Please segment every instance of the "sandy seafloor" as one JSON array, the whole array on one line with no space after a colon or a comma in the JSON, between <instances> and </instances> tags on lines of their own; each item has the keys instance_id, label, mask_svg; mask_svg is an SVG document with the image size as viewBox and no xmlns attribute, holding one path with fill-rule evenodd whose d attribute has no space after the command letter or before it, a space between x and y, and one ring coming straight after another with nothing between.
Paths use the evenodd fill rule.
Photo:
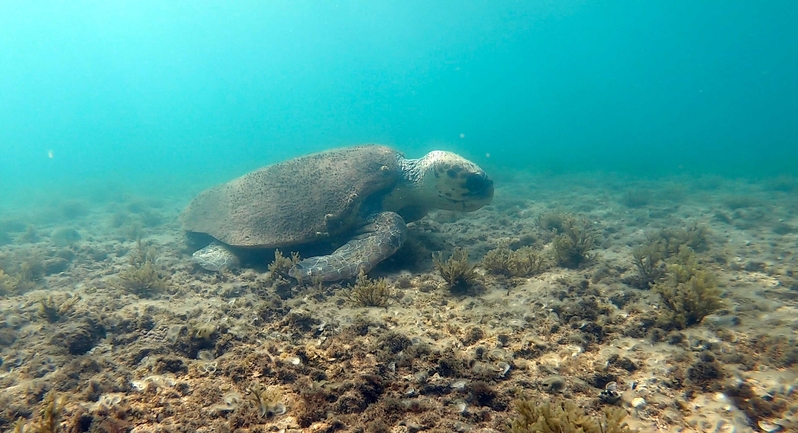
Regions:
<instances>
[{"instance_id":1,"label":"sandy seafloor","mask_svg":"<svg viewBox=\"0 0 798 433\"><path fill-rule=\"evenodd\" d=\"M204 272L192 264L177 217L192 195L177 200L101 190L70 198L45 197L24 208L7 205L0 216L0 265L9 276L31 269L31 283L0 298L0 430L12 432L16 419L25 418L31 430L42 423L42 403L51 392L63 400L58 419L62 431L207 432L327 431L368 432L503 432L514 415L513 400L522 395L541 402L570 400L592 416L602 411L601 390L615 381L628 424L637 431L702 432L798 431L798 283L795 275L798 244L798 181L790 177L756 180L704 176L641 180L619 175L532 175L519 172L494 175L497 187L494 203L470 215L437 211L410 226L411 246L370 273L388 279L392 292L388 308L358 307L344 296L348 289L335 284L317 288L270 278L265 266L220 274ZM680 330L659 330L650 320L663 308L659 295L627 285L634 273L632 249L663 228L688 228L697 224L708 229L708 248L698 254L702 265L716 275L725 306L699 324ZM574 270L553 265L530 278L505 278L483 272L471 293L453 295L432 265L431 253L465 247L474 263L499 244L528 245L550 252L552 236L539 228L538 217L548 212L566 212L589 220L599 236L590 260ZM156 270L165 278L166 288L143 298L124 288L119 279L136 250L136 235L156 251ZM249 390L261 390L268 401L263 414ZM81 239L72 237L60 228L76 229ZM43 300L52 308L49 315L42 308Z\"/></svg>"}]
</instances>

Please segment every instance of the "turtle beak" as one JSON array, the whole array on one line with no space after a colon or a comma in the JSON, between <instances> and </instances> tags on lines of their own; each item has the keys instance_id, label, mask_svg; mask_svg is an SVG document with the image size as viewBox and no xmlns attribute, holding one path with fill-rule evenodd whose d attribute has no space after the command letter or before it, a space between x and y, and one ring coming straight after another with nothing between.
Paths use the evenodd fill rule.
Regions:
<instances>
[{"instance_id":1,"label":"turtle beak","mask_svg":"<svg viewBox=\"0 0 798 433\"><path fill-rule=\"evenodd\" d=\"M473 173L466 178L465 187L469 192L468 197L477 200L483 200L489 203L492 199L494 191L493 182L485 173Z\"/></svg>"},{"instance_id":2,"label":"turtle beak","mask_svg":"<svg viewBox=\"0 0 798 433\"><path fill-rule=\"evenodd\" d=\"M465 180L464 187L468 192L464 196L464 200L462 200L462 211L467 212L475 211L492 202L494 191L493 181L483 172L477 172L468 175Z\"/></svg>"}]
</instances>

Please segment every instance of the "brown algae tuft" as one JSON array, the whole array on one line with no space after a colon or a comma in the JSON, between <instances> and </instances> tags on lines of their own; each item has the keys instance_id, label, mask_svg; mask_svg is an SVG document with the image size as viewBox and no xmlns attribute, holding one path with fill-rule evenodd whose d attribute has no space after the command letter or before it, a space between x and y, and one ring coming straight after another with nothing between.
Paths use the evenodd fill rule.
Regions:
<instances>
[{"instance_id":1,"label":"brown algae tuft","mask_svg":"<svg viewBox=\"0 0 798 433\"><path fill-rule=\"evenodd\" d=\"M461 248L455 248L452 254L447 260L443 260L441 252L433 256L433 261L434 267L448 284L451 291L465 291L476 282L478 275L475 270L475 266L469 263L468 258L468 252Z\"/></svg>"},{"instance_id":2,"label":"brown algae tuft","mask_svg":"<svg viewBox=\"0 0 798 433\"><path fill-rule=\"evenodd\" d=\"M63 317L71 312L80 298L76 296L67 295L64 297L56 297L52 295L47 295L49 296L39 298L38 303L38 316L44 318L49 323L54 323L59 321Z\"/></svg>"},{"instance_id":3,"label":"brown algae tuft","mask_svg":"<svg viewBox=\"0 0 798 433\"><path fill-rule=\"evenodd\" d=\"M0 268L0 296L9 295L15 292L17 288L18 284L18 279L11 276L7 274Z\"/></svg>"},{"instance_id":4,"label":"brown algae tuft","mask_svg":"<svg viewBox=\"0 0 798 433\"><path fill-rule=\"evenodd\" d=\"M552 244L554 260L558 265L569 268L576 268L590 258L588 252L594 248L597 235L595 230L586 219L579 218L572 214L557 211L540 214L537 219L537 225L544 232L554 236Z\"/></svg>"},{"instance_id":5,"label":"brown algae tuft","mask_svg":"<svg viewBox=\"0 0 798 433\"><path fill-rule=\"evenodd\" d=\"M652 291L660 295L663 304L666 309L659 320L665 325L672 324L681 329L700 323L704 317L723 307L724 304L720 296L721 292L718 288L714 274L701 268L698 264L695 254L689 247L683 246L680 250L675 262L668 265L666 277L652 287Z\"/></svg>"},{"instance_id":6,"label":"brown algae tuft","mask_svg":"<svg viewBox=\"0 0 798 433\"><path fill-rule=\"evenodd\" d=\"M488 273L514 277L528 277L542 272L545 267L545 261L543 255L532 247L526 246L513 250L506 246L501 246L488 252L482 259L481 265Z\"/></svg>"},{"instance_id":7,"label":"brown algae tuft","mask_svg":"<svg viewBox=\"0 0 798 433\"><path fill-rule=\"evenodd\" d=\"M666 261L678 255L682 247L687 247L694 251L705 251L708 247L708 231L704 226L694 225L688 228L674 228L662 229L655 235L649 237L647 242L634 248L632 252L632 261L637 273L625 282L638 289L649 289L656 283L664 278L667 274Z\"/></svg>"},{"instance_id":8,"label":"brown algae tuft","mask_svg":"<svg viewBox=\"0 0 798 433\"><path fill-rule=\"evenodd\" d=\"M258 383L254 383L246 390L248 400L254 403L261 417L266 418L270 418L282 415L286 413L287 409L285 405L282 401L283 397L282 393L279 388L272 386L264 386Z\"/></svg>"},{"instance_id":9,"label":"brown algae tuft","mask_svg":"<svg viewBox=\"0 0 798 433\"><path fill-rule=\"evenodd\" d=\"M531 399L521 399L516 402L514 409L516 415L509 427L509 433L631 433L632 431L624 420L626 413L624 409L613 407L605 409L599 417L591 417L583 410L570 401L560 402L549 402L541 403Z\"/></svg>"},{"instance_id":10,"label":"brown algae tuft","mask_svg":"<svg viewBox=\"0 0 798 433\"><path fill-rule=\"evenodd\" d=\"M42 403L38 418L28 425L23 418L18 419L14 426L14 433L55 433L60 430L59 425L66 398L63 396L56 397L55 391L50 391L45 397Z\"/></svg>"},{"instance_id":11,"label":"brown algae tuft","mask_svg":"<svg viewBox=\"0 0 798 433\"><path fill-rule=\"evenodd\" d=\"M558 234L554 237L553 244L554 255L556 263L567 268L577 268L591 258L589 251L593 249L595 245L596 235L595 230L591 227L590 222L584 219L579 219L572 215L567 215L560 223L559 230L556 230Z\"/></svg>"},{"instance_id":12,"label":"brown algae tuft","mask_svg":"<svg viewBox=\"0 0 798 433\"><path fill-rule=\"evenodd\" d=\"M391 290L389 284L384 278L376 279L369 278L365 273L361 271L358 276L355 284L345 293L345 297L353 304L360 307L387 307L391 294Z\"/></svg>"},{"instance_id":13,"label":"brown algae tuft","mask_svg":"<svg viewBox=\"0 0 798 433\"><path fill-rule=\"evenodd\" d=\"M293 252L291 253L290 257L284 256L279 249L274 251L274 260L268 265L269 277L270 280L277 280L278 278L289 279L289 271L294 265L300 261L299 253Z\"/></svg>"},{"instance_id":14,"label":"brown algae tuft","mask_svg":"<svg viewBox=\"0 0 798 433\"><path fill-rule=\"evenodd\" d=\"M637 275L630 282L633 287L640 289L648 289L665 275L664 250L664 246L661 242L655 241L637 247L633 249L633 263L637 271Z\"/></svg>"},{"instance_id":15,"label":"brown algae tuft","mask_svg":"<svg viewBox=\"0 0 798 433\"><path fill-rule=\"evenodd\" d=\"M155 265L156 255L155 249L151 247L147 247L141 240L137 240L137 249L131 253L128 267L118 274L121 287L137 296L147 298L152 297L166 290L167 286L166 279L160 273Z\"/></svg>"}]
</instances>

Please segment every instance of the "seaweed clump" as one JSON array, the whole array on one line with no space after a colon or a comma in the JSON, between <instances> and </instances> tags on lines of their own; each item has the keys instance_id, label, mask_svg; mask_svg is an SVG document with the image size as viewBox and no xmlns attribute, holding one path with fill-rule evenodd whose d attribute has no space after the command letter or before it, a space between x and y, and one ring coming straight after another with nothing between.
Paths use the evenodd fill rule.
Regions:
<instances>
[{"instance_id":1,"label":"seaweed clump","mask_svg":"<svg viewBox=\"0 0 798 433\"><path fill-rule=\"evenodd\" d=\"M768 332L765 332L751 337L748 343L750 346L748 349L759 361L779 368L789 368L798 364L798 338L792 336L782 335L774 335Z\"/></svg>"},{"instance_id":2,"label":"seaweed clump","mask_svg":"<svg viewBox=\"0 0 798 433\"><path fill-rule=\"evenodd\" d=\"M282 415L286 413L286 407L282 402L282 394L278 388L274 387L266 387L258 383L253 383L247 390L247 396L249 400L255 404L261 417L266 418Z\"/></svg>"},{"instance_id":3,"label":"seaweed clump","mask_svg":"<svg viewBox=\"0 0 798 433\"><path fill-rule=\"evenodd\" d=\"M12 276L7 274L0 268L0 296L12 294L16 291L18 284L18 279Z\"/></svg>"},{"instance_id":4,"label":"seaweed clump","mask_svg":"<svg viewBox=\"0 0 798 433\"><path fill-rule=\"evenodd\" d=\"M634 265L638 273L632 278L631 286L641 289L648 289L667 275L666 260L678 255L683 246L695 251L705 251L708 247L707 235L708 231L705 226L694 225L686 229L682 228L670 228L661 230L654 236L649 238L647 243L634 248L632 252Z\"/></svg>"},{"instance_id":5,"label":"seaweed clump","mask_svg":"<svg viewBox=\"0 0 798 433\"><path fill-rule=\"evenodd\" d=\"M590 259L589 251L595 246L596 236L595 230L591 227L589 222L584 219L579 219L574 216L569 214L564 214L558 222L552 225L557 234L553 241L554 254L557 264L567 268L577 268L583 263Z\"/></svg>"},{"instance_id":6,"label":"seaweed clump","mask_svg":"<svg viewBox=\"0 0 798 433\"><path fill-rule=\"evenodd\" d=\"M433 254L433 263L435 268L447 283L451 291L459 291L466 290L475 283L478 276L474 265L470 264L468 260L468 252L461 248L455 248L451 256L447 260L443 260L441 251L436 255Z\"/></svg>"},{"instance_id":7,"label":"seaweed clump","mask_svg":"<svg viewBox=\"0 0 798 433\"><path fill-rule=\"evenodd\" d=\"M33 289L42 278L44 274L44 265L38 256L26 257L16 268L14 272L8 274L0 267L0 296L15 294L21 294Z\"/></svg>"},{"instance_id":8,"label":"seaweed clump","mask_svg":"<svg viewBox=\"0 0 798 433\"><path fill-rule=\"evenodd\" d=\"M695 224L688 228L667 228L660 231L655 239L661 240L664 245L666 257L672 256L678 254L682 246L686 246L697 252L702 252L707 250L709 246L708 236L709 232L708 227L701 225Z\"/></svg>"},{"instance_id":9,"label":"seaweed clump","mask_svg":"<svg viewBox=\"0 0 798 433\"><path fill-rule=\"evenodd\" d=\"M540 214L537 219L537 224L543 231L549 232L562 233L564 230L565 221L572 215L559 211L553 211Z\"/></svg>"},{"instance_id":10,"label":"seaweed clump","mask_svg":"<svg viewBox=\"0 0 798 433\"><path fill-rule=\"evenodd\" d=\"M159 273L155 265L156 255L154 248L147 248L141 240L137 240L137 249L131 254L130 261L130 265L119 274L119 278L122 287L128 291L133 293L140 297L151 297L165 290L167 286L165 278Z\"/></svg>"},{"instance_id":11,"label":"seaweed clump","mask_svg":"<svg viewBox=\"0 0 798 433\"><path fill-rule=\"evenodd\" d=\"M361 271L358 276L355 284L346 295L347 299L355 305L363 307L387 307L389 299L391 295L391 291L387 281L383 278L377 279L371 279L365 273Z\"/></svg>"},{"instance_id":12,"label":"seaweed clump","mask_svg":"<svg viewBox=\"0 0 798 433\"><path fill-rule=\"evenodd\" d=\"M725 373L722 364L717 361L713 353L709 351L705 351L699 355L699 359L687 369L687 377L690 381L690 384L705 392L715 391L719 390L720 385L719 381L725 377Z\"/></svg>"},{"instance_id":13,"label":"seaweed clump","mask_svg":"<svg viewBox=\"0 0 798 433\"><path fill-rule=\"evenodd\" d=\"M643 207L649 204L651 199L651 191L638 189L628 191L621 197L620 202L625 206L629 208L638 208Z\"/></svg>"},{"instance_id":14,"label":"seaweed clump","mask_svg":"<svg viewBox=\"0 0 798 433\"><path fill-rule=\"evenodd\" d=\"M213 335L218 329L217 325L210 323L201 323L199 324L193 324L190 328L189 332L193 339L200 340L210 340Z\"/></svg>"},{"instance_id":15,"label":"seaweed clump","mask_svg":"<svg viewBox=\"0 0 798 433\"><path fill-rule=\"evenodd\" d=\"M63 317L71 312L80 298L69 295L62 299L57 298L52 295L47 295L49 296L39 298L37 314L49 323L54 323L59 321Z\"/></svg>"},{"instance_id":16,"label":"seaweed clump","mask_svg":"<svg viewBox=\"0 0 798 433\"><path fill-rule=\"evenodd\" d=\"M65 401L64 396L56 397L53 390L44 398L42 407L40 411L38 420L28 425L23 418L19 418L15 424L13 432L18 433L55 433L59 431L59 424Z\"/></svg>"},{"instance_id":17,"label":"seaweed clump","mask_svg":"<svg viewBox=\"0 0 798 433\"><path fill-rule=\"evenodd\" d=\"M45 267L44 263L38 255L32 255L25 258L19 267L19 278L21 282L27 282L32 286L43 278L45 271Z\"/></svg>"},{"instance_id":18,"label":"seaweed clump","mask_svg":"<svg viewBox=\"0 0 798 433\"><path fill-rule=\"evenodd\" d=\"M32 225L28 225L24 233L23 233L17 238L18 243L35 243L39 241L40 237L37 229Z\"/></svg>"},{"instance_id":19,"label":"seaweed clump","mask_svg":"<svg viewBox=\"0 0 798 433\"><path fill-rule=\"evenodd\" d=\"M664 261L665 255L665 251L663 243L658 241L654 241L634 248L632 252L633 258L633 263L637 271L637 275L633 277L632 286L641 289L649 289L652 285L665 276L666 271Z\"/></svg>"},{"instance_id":20,"label":"seaweed clump","mask_svg":"<svg viewBox=\"0 0 798 433\"><path fill-rule=\"evenodd\" d=\"M683 329L692 325L700 323L704 317L724 306L714 274L701 268L692 249L686 246L682 246L674 263L667 266L667 276L652 286L652 291L660 295L663 304L667 310L660 319L666 325L672 325L679 329Z\"/></svg>"},{"instance_id":21,"label":"seaweed clump","mask_svg":"<svg viewBox=\"0 0 798 433\"><path fill-rule=\"evenodd\" d=\"M616 407L606 408L598 418L591 417L573 403L569 401L558 403L538 403L530 399L523 399L515 402L515 409L516 415L509 427L509 433L631 433L632 431L624 420L626 413L624 409Z\"/></svg>"},{"instance_id":22,"label":"seaweed clump","mask_svg":"<svg viewBox=\"0 0 798 433\"><path fill-rule=\"evenodd\" d=\"M781 417L788 408L788 404L782 396L768 393L762 395L746 380L733 380L726 384L723 391L735 404L735 406L744 412L752 426L755 426L764 420L777 418ZM781 431L787 431L790 429L780 430Z\"/></svg>"},{"instance_id":23,"label":"seaweed clump","mask_svg":"<svg viewBox=\"0 0 798 433\"><path fill-rule=\"evenodd\" d=\"M540 273L544 267L544 260L542 255L532 247L526 246L514 251L506 246L501 246L488 252L482 259L482 267L490 273L495 274L514 277L528 277Z\"/></svg>"},{"instance_id":24,"label":"seaweed clump","mask_svg":"<svg viewBox=\"0 0 798 433\"><path fill-rule=\"evenodd\" d=\"M299 262L300 258L298 253L292 252L290 257L284 256L279 249L274 251L274 259L268 266L268 270L270 273L269 279L274 280L280 278L287 279L289 276L288 272L295 264Z\"/></svg>"}]
</instances>

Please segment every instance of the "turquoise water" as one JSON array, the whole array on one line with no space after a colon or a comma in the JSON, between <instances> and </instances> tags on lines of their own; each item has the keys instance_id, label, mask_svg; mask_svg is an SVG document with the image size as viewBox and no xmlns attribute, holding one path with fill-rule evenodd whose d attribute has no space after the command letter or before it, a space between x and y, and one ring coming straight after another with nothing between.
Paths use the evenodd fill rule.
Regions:
<instances>
[{"instance_id":1,"label":"turquoise water","mask_svg":"<svg viewBox=\"0 0 798 433\"><path fill-rule=\"evenodd\" d=\"M511 406L518 397L545 404L567 401L592 418L615 405L637 432L798 432L798 124L798 1L369 0L359 1L0 0L0 432L62 424L60 431L358 431L507 431L520 410ZM408 219L432 204L452 207L486 203L491 184L463 163L429 175L418 190L406 184L368 197L337 187L320 194L305 177L281 190L269 181L199 193L259 167L308 153L361 143L387 143L415 159L436 148L457 152L482 167L496 186L492 203L470 213L434 210L406 227L393 213L363 226L332 212L346 200L348 210L397 210ZM380 258L407 238L399 250L357 280L298 282L295 251L314 264L349 240L360 247L342 265ZM268 248L205 246L219 230L283 249L287 259ZM205 272L240 259L242 268Z\"/></svg>"},{"instance_id":2,"label":"turquoise water","mask_svg":"<svg viewBox=\"0 0 798 433\"><path fill-rule=\"evenodd\" d=\"M586 2L569 0L516 2L472 1L307 1L167 2L155 1L3 2L0 6L0 180L5 197L37 191L100 184L161 191L209 185L286 157L366 141L390 144L415 157L432 148L454 150L493 170L509 167L540 171L622 171L640 175L712 172L737 176L772 176L796 171L798 156L798 31L794 26L798 5L792 1L686 2Z\"/></svg>"}]
</instances>

